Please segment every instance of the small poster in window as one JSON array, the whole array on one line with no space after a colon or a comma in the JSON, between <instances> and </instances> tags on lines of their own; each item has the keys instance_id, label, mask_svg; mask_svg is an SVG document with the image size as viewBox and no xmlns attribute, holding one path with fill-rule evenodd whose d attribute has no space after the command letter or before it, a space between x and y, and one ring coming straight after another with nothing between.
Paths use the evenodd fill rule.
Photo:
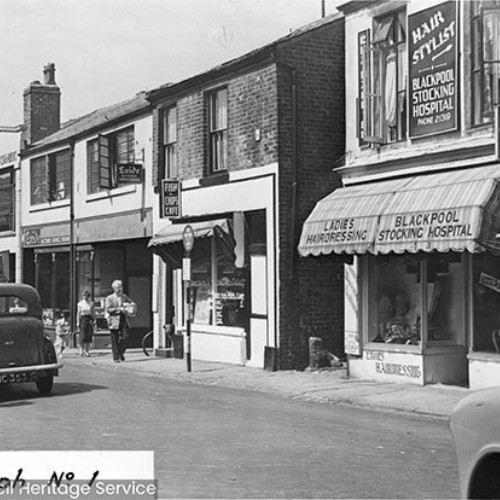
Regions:
<instances>
[{"instance_id":1,"label":"small poster in window","mask_svg":"<svg viewBox=\"0 0 500 500\"><path fill-rule=\"evenodd\" d=\"M480 276L479 280L479 284L488 288L495 291L495 292L500 293L500 281L499 279L485 273L481 273Z\"/></svg>"}]
</instances>

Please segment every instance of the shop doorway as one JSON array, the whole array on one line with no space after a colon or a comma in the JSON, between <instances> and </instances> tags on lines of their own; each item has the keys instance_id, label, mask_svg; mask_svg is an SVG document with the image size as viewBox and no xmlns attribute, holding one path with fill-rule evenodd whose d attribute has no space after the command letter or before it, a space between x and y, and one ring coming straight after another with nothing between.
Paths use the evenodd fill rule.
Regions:
<instances>
[{"instance_id":1,"label":"shop doorway","mask_svg":"<svg viewBox=\"0 0 500 500\"><path fill-rule=\"evenodd\" d=\"M151 330L151 301L150 297L151 293L151 276L139 275L131 276L129 275L125 284L127 290L130 290L131 297L137 305L137 312L136 316L130 319L131 329L132 329L128 345L136 347L140 346L143 337L147 332Z\"/></svg>"}]
</instances>

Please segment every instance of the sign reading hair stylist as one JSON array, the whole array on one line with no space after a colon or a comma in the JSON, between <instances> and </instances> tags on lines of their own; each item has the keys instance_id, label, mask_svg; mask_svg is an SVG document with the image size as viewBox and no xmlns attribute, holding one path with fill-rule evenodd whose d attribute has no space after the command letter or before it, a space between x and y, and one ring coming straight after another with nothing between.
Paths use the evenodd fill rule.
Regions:
<instances>
[{"instance_id":1,"label":"sign reading hair stylist","mask_svg":"<svg viewBox=\"0 0 500 500\"><path fill-rule=\"evenodd\" d=\"M458 36L457 29L457 2L449 1L409 16L408 21L409 86L409 135L413 138L456 130L458 119L457 107L458 103L458 87L459 81L457 71Z\"/></svg>"}]
</instances>

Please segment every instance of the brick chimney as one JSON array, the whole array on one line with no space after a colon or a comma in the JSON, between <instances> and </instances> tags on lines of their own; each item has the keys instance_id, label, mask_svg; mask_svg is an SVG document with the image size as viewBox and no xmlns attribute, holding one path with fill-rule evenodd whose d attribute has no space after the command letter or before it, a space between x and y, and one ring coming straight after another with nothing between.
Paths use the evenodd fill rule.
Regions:
<instances>
[{"instance_id":1,"label":"brick chimney","mask_svg":"<svg viewBox=\"0 0 500 500\"><path fill-rule=\"evenodd\" d=\"M24 130L21 135L21 149L25 149L35 142L60 129L60 106L61 92L55 81L55 67L54 63L50 63L45 66L43 71L44 79L43 84L38 81L33 81L24 91Z\"/></svg>"}]
</instances>

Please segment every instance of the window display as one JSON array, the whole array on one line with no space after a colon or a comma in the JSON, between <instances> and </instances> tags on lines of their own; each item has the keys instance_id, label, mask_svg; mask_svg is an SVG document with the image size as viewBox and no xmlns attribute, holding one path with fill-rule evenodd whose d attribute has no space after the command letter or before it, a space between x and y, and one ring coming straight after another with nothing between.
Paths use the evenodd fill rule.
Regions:
<instances>
[{"instance_id":1,"label":"window display","mask_svg":"<svg viewBox=\"0 0 500 500\"><path fill-rule=\"evenodd\" d=\"M420 344L422 337L422 319L426 314L427 338L428 344L444 342L460 345L464 344L465 330L465 268L462 262L462 254L451 252L446 254L378 256L370 259L369 299L370 317L369 342L414 345ZM428 301L424 304L424 291Z\"/></svg>"},{"instance_id":2,"label":"window display","mask_svg":"<svg viewBox=\"0 0 500 500\"><path fill-rule=\"evenodd\" d=\"M421 319L420 282L419 261L412 257L394 256L382 256L374 259L374 279L372 285L374 299L372 305L372 324L370 341L398 344L418 344L420 340Z\"/></svg>"},{"instance_id":3,"label":"window display","mask_svg":"<svg viewBox=\"0 0 500 500\"><path fill-rule=\"evenodd\" d=\"M229 252L227 245L216 239L213 245L205 245L205 255L192 260L191 289L192 305L195 324L221 326L245 327L247 319L246 308L246 270L235 266L233 248Z\"/></svg>"},{"instance_id":4,"label":"window display","mask_svg":"<svg viewBox=\"0 0 500 500\"><path fill-rule=\"evenodd\" d=\"M497 332L500 328L500 258L486 254L474 256L473 275L473 317L474 333L473 350L484 352L500 352L500 344Z\"/></svg>"},{"instance_id":5,"label":"window display","mask_svg":"<svg viewBox=\"0 0 500 500\"><path fill-rule=\"evenodd\" d=\"M428 332L428 341L451 341L462 338L464 331L464 311L465 300L464 273L460 254L449 253L432 256L427 262Z\"/></svg>"}]
</instances>

